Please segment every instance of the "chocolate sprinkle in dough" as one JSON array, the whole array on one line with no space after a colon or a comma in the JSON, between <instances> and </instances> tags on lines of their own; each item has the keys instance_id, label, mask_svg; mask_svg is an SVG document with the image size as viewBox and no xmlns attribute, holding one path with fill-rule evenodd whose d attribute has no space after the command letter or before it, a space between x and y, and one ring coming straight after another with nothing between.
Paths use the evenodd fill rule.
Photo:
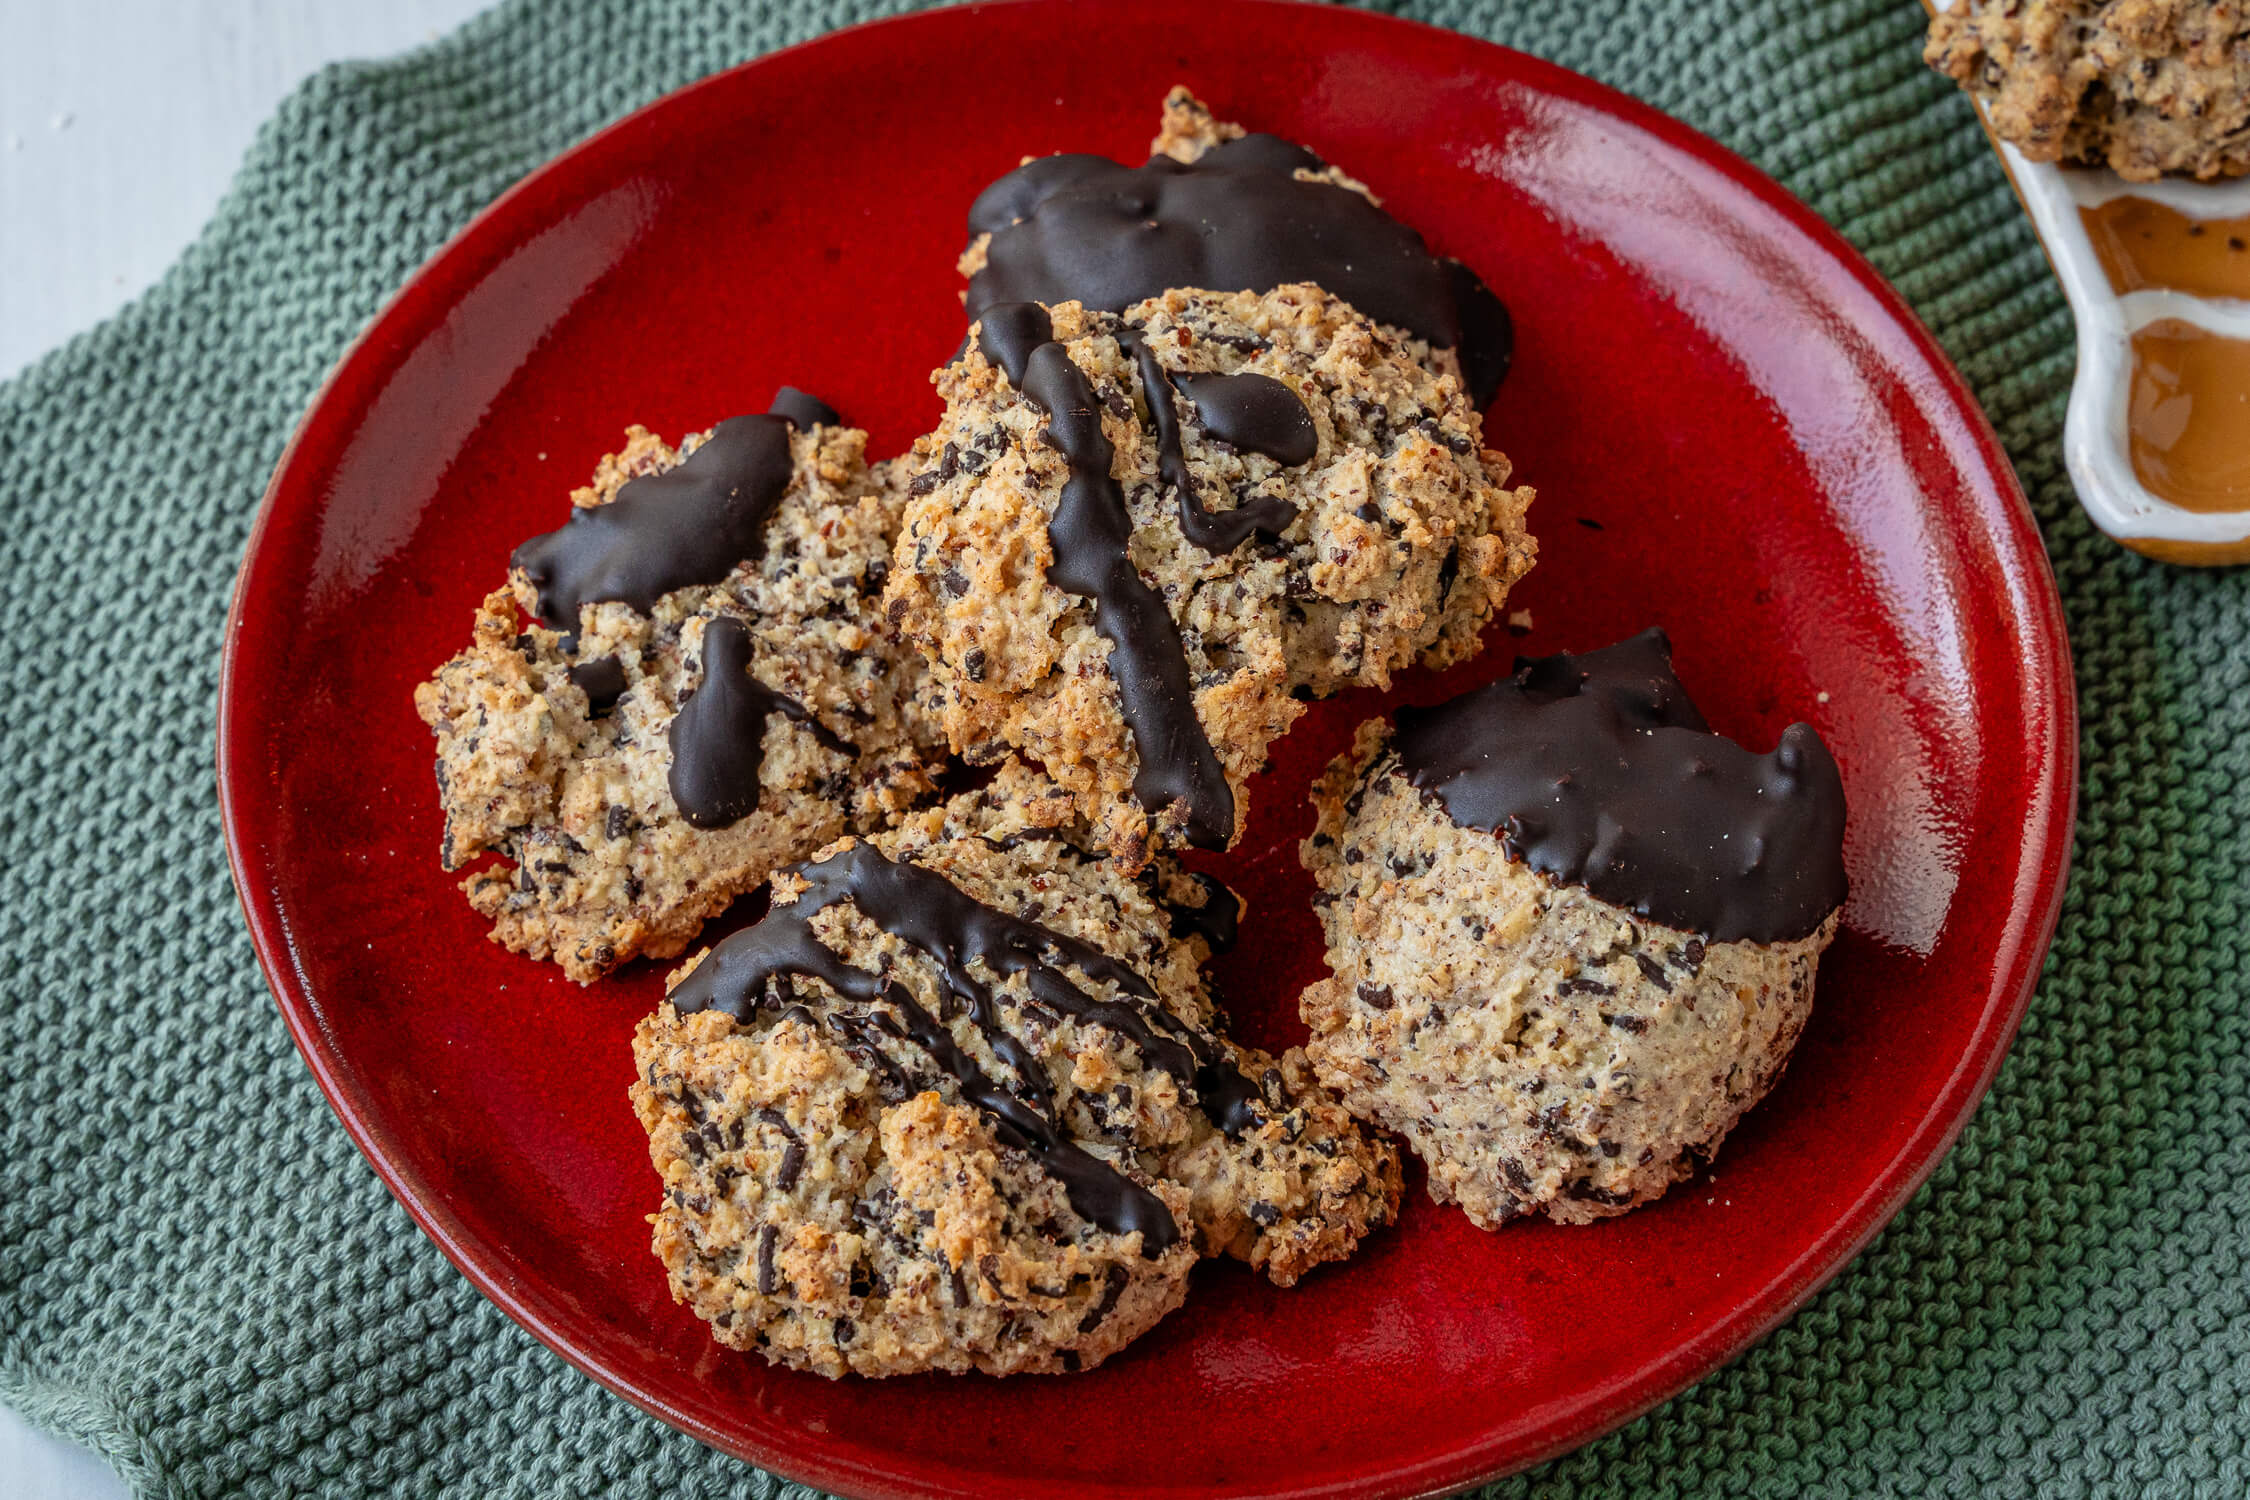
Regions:
<instances>
[{"instance_id":1,"label":"chocolate sprinkle in dough","mask_svg":"<svg viewBox=\"0 0 2250 1500\"><path fill-rule=\"evenodd\" d=\"M985 264L971 277L965 310L973 322L994 304L1031 301L1052 305L1072 300L1113 313L1174 288L1264 292L1289 283L1316 283L1378 321L1404 329L1438 348L1458 348L1472 400L1479 408L1491 399L1508 362L1507 321L1499 300L1464 266L1432 255L1420 236L1358 192L1312 176L1326 167L1315 153L1270 134L1248 134L1210 146L1192 164L1159 154L1137 169L1086 153L1032 160L988 186L969 211L970 234L991 234Z\"/></svg>"},{"instance_id":2,"label":"chocolate sprinkle in dough","mask_svg":"<svg viewBox=\"0 0 2250 1500\"><path fill-rule=\"evenodd\" d=\"M674 468L630 481L610 504L578 508L562 528L532 538L517 549L512 559L537 591L538 619L552 629L576 630L584 604L616 599L645 615L662 595L689 585L719 583L741 562L763 555L766 527L794 472L787 418L755 414L720 422L708 440Z\"/></svg>"},{"instance_id":3,"label":"chocolate sprinkle in dough","mask_svg":"<svg viewBox=\"0 0 2250 1500\"><path fill-rule=\"evenodd\" d=\"M1132 351L1158 442L1160 475L1177 495L1182 532L1194 545L1215 556L1228 554L1255 533L1277 539L1299 512L1294 504L1277 496L1213 514L1204 507L1186 461L1174 393L1175 384L1187 392L1209 434L1237 448L1257 452L1291 467L1308 462L1318 451L1318 433L1301 400L1281 382L1255 373L1170 376L1129 327L1117 336ZM978 331L978 350L1021 390L1032 351L1054 339L1050 314L1036 303L1006 303L985 309Z\"/></svg>"},{"instance_id":4,"label":"chocolate sprinkle in dough","mask_svg":"<svg viewBox=\"0 0 2250 1500\"><path fill-rule=\"evenodd\" d=\"M749 675L753 654L749 632L740 621L724 617L711 620L703 629L703 683L685 699L668 730L672 759L668 774L670 792L689 825L704 829L727 828L757 808L767 719L776 712L806 727L823 747L850 755L855 748L820 724L799 701L768 688Z\"/></svg>"},{"instance_id":5,"label":"chocolate sprinkle in dough","mask_svg":"<svg viewBox=\"0 0 2250 1500\"><path fill-rule=\"evenodd\" d=\"M1111 468L1115 451L1102 430L1098 402L1091 386L1060 343L1046 342L1030 351L1019 389L1049 419L1043 440L1066 458L1072 471L1049 529L1055 557L1047 573L1054 585L1092 600L1096 628L1113 646L1109 667L1118 685L1121 709L1138 751L1134 793L1151 811L1181 803L1187 840L1197 847L1225 848L1234 834L1234 795L1195 711L1180 634L1162 599L1145 583L1128 552L1133 522Z\"/></svg>"},{"instance_id":6,"label":"chocolate sprinkle in dough","mask_svg":"<svg viewBox=\"0 0 2250 1500\"><path fill-rule=\"evenodd\" d=\"M1520 661L1515 675L1434 707L1399 711L1397 745L1402 768L1414 788L1438 798L1456 825L1498 832L1508 855L1561 883L1579 885L1612 904L1715 941L1784 942L1808 937L1842 904L1847 888L1841 852L1845 805L1837 766L1812 727L1791 725L1771 754L1757 755L1712 732L1672 670L1669 639L1658 628L1596 652Z\"/></svg>"},{"instance_id":7,"label":"chocolate sprinkle in dough","mask_svg":"<svg viewBox=\"0 0 2250 1500\"><path fill-rule=\"evenodd\" d=\"M800 430L809 430L818 426L842 426L842 418L834 408L818 398L794 386L781 386L769 406L768 414L783 419Z\"/></svg>"}]
</instances>

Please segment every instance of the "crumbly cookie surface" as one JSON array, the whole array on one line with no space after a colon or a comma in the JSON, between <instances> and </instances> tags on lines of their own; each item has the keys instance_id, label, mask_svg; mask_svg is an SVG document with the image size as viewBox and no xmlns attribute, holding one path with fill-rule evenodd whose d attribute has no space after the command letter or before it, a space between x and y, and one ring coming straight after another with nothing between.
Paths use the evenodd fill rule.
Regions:
<instances>
[{"instance_id":1,"label":"crumbly cookie surface","mask_svg":"<svg viewBox=\"0 0 2250 1500\"><path fill-rule=\"evenodd\" d=\"M1255 1084L1263 1103L1258 1124L1232 1135L1193 1115L1188 1132L1161 1153L1161 1175L1189 1190L1189 1213L1205 1253L1239 1259L1286 1287L1323 1262L1346 1258L1366 1234L1393 1219L1400 1190L1398 1155L1389 1142L1365 1132L1314 1076L1301 1048L1276 1056L1226 1036L1226 1016L1199 980L1172 1009L1210 1031L1239 1075ZM1241 899L1221 883L1188 873L1170 855L1159 855L1130 882L1104 852L1070 799L1035 769L1011 759L985 789L956 797L943 808L917 811L880 842L898 852L963 837L1016 844L1017 856L1042 850L1020 879L1032 886L1049 879L1048 867L1117 891L1117 904L1139 924L1145 909L1162 922L1168 963L1185 957L1198 967L1215 951L1209 933L1232 930Z\"/></svg>"},{"instance_id":2,"label":"crumbly cookie surface","mask_svg":"<svg viewBox=\"0 0 2250 1500\"><path fill-rule=\"evenodd\" d=\"M1199 972L1203 941L1177 935L1153 888L1049 829L1053 800L1027 814L1002 788L919 813L862 846L845 840L805 868L816 881L830 861L871 854L943 881L985 909L1082 944L1138 975L1151 994L1140 997L1040 938L1050 971L1000 974L972 956L961 969L989 991L997 1035L951 993L940 958L871 918L854 896L798 914L820 891L796 875L778 876L774 921L800 920L832 959L899 989L852 998L818 976L761 982L745 1005L678 1011L701 964L724 976L745 950L735 938L697 959L637 1035L634 1100L666 1189L653 1236L677 1298L707 1320L719 1341L822 1374L884 1375L929 1370L1046 1373L1091 1367L1177 1307L1200 1255L1233 1254L1285 1286L1320 1262L1341 1258L1394 1213L1400 1184L1396 1151L1365 1133L1315 1084L1301 1055L1273 1058L1227 1040ZM1102 1224L1067 1191L1036 1149L1009 1143L962 1070L921 1040L907 1003L939 1025L972 1071L1038 1111L1065 1142L1162 1203L1172 1242ZM1056 977L1096 1004L1164 1012L1158 1037L1189 1027L1212 1043L1251 1088L1235 1134L1222 1128L1202 1071L1185 1084L1122 1029L1054 1003Z\"/></svg>"},{"instance_id":3,"label":"crumbly cookie surface","mask_svg":"<svg viewBox=\"0 0 2250 1500\"><path fill-rule=\"evenodd\" d=\"M1712 942L1637 916L1508 858L1497 836L1460 826L1398 773L1386 724L1364 725L1353 751L1330 766L1314 793L1319 824L1300 852L1317 881L1331 973L1301 998L1313 1069L1355 1115L1400 1133L1428 1165L1430 1193L1488 1228L1534 1211L1561 1222L1586 1223L1650 1201L1714 1156L1733 1125L1776 1081L1811 1010L1816 962L1837 928L1834 913L1808 938L1774 943Z\"/></svg>"},{"instance_id":4,"label":"crumbly cookie surface","mask_svg":"<svg viewBox=\"0 0 2250 1500\"><path fill-rule=\"evenodd\" d=\"M2107 165L2127 179L2147 181L2172 172L2207 179L2250 171L2250 11L2232 0L1967 0L1932 18L1925 60L1985 103L1993 129L2035 160Z\"/></svg>"},{"instance_id":5,"label":"crumbly cookie surface","mask_svg":"<svg viewBox=\"0 0 2250 1500\"><path fill-rule=\"evenodd\" d=\"M1150 146L1150 156L1166 156L1178 161L1192 163L1213 147L1241 137L1247 133L1241 124L1217 119L1210 109L1184 86L1175 86L1163 101L1159 129ZM1364 191L1357 183L1352 186Z\"/></svg>"},{"instance_id":6,"label":"crumbly cookie surface","mask_svg":"<svg viewBox=\"0 0 2250 1500\"><path fill-rule=\"evenodd\" d=\"M590 982L633 956L668 957L683 950L703 922L771 873L853 827L880 827L932 788L929 771L942 759L942 733L922 701L928 679L915 651L901 648L877 606L905 495L896 466L865 464L863 432L824 425L790 437L795 472L766 529L766 552L715 584L674 589L644 613L621 601L585 605L574 636L536 623L536 592L520 571L479 607L472 643L417 690L416 708L437 736L437 777L446 820L441 862L455 870L492 851L509 863L475 869L462 888L501 944ZM813 725L774 713L765 734L756 809L725 828L694 827L681 814L667 782L673 758L667 732L684 699L704 681L704 631L722 619L747 629L755 681L803 706ZM674 448L637 426L571 500L579 508L610 504L630 480L672 470L702 439Z\"/></svg>"},{"instance_id":7,"label":"crumbly cookie surface","mask_svg":"<svg viewBox=\"0 0 2250 1500\"><path fill-rule=\"evenodd\" d=\"M632 1091L666 1195L654 1222L654 1246L675 1291L724 1344L827 1376L922 1372L1053 1373L1094 1366L1180 1305L1197 1254L1185 1240L1153 1259L1141 1255L1140 1235L1111 1235L1076 1215L1059 1185L997 1140L989 1120L933 1091L885 1099L877 1074L803 1016L746 1032L720 1011L677 1017L667 1009L642 1025L634 1047L643 1078ZM1175 1211L1185 1211L1180 1190L1156 1186Z\"/></svg>"},{"instance_id":8,"label":"crumbly cookie surface","mask_svg":"<svg viewBox=\"0 0 2250 1500\"><path fill-rule=\"evenodd\" d=\"M1483 446L1480 420L1451 376L1432 374L1426 355L1316 287L1300 284L1265 294L1172 291L1116 316L1067 303L1051 310L1053 334L1094 391L1131 522L1130 558L1177 624L1197 718L1233 793L1237 832L1246 806L1243 783L1302 709L1296 698L1388 681L1415 660L1441 665L1474 653L1481 628L1534 557L1524 518L1533 492L1508 486L1508 460ZM1011 750L1037 762L1074 797L1105 847L1131 869L1183 839L1179 816L1135 797L1140 760L1093 604L1048 578L1058 553L1050 529L1073 473L1045 436L1050 420L971 339L968 351L934 378L948 409L937 430L915 444L910 498L887 597L891 617L931 659L937 700L952 746L973 761L993 762ZM1213 439L1193 401L1177 402L1181 452L1202 506L1216 513L1277 501L1294 513L1279 535L1257 534L1216 555L1188 539L1133 345L1149 350L1168 378L1252 374L1278 381L1299 398L1319 437L1313 457L1293 465Z\"/></svg>"}]
</instances>

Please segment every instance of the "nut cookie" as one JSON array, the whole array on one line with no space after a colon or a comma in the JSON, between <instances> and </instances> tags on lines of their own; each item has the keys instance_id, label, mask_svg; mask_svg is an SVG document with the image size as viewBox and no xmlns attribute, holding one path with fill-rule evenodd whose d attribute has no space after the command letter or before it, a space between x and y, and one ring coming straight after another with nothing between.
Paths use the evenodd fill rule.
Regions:
<instances>
[{"instance_id":1,"label":"nut cookie","mask_svg":"<svg viewBox=\"0 0 2250 1500\"><path fill-rule=\"evenodd\" d=\"M574 496L571 523L520 548L510 582L479 607L471 645L416 690L416 709L437 735L437 779L446 822L440 860L454 870L491 851L509 863L477 868L462 886L501 944L590 982L631 957L679 954L706 920L783 865L854 827L880 827L933 788L930 774L944 754L920 659L884 624L878 604L905 495L895 466L865 464L864 435L817 406L795 405L801 423L775 416L737 418L674 448L638 426Z\"/></svg>"},{"instance_id":2,"label":"nut cookie","mask_svg":"<svg viewBox=\"0 0 2250 1500\"><path fill-rule=\"evenodd\" d=\"M957 795L935 809L922 809L899 827L899 837L931 841L974 836L1013 848L1035 841L1048 841L1081 858L1102 858L1103 851L1072 797L1035 768L1010 757L983 787ZM1134 877L1150 901L1164 912L1172 937L1192 945L1198 962L1233 949L1244 904L1241 898L1217 878L1188 870L1170 853L1159 853Z\"/></svg>"},{"instance_id":3,"label":"nut cookie","mask_svg":"<svg viewBox=\"0 0 2250 1500\"><path fill-rule=\"evenodd\" d=\"M1316 787L1317 829L1300 851L1317 884L1332 973L1301 997L1313 1069L1357 1116L1400 1133L1428 1165L1430 1193L1489 1228L1526 1213L1582 1224L1651 1201L1715 1154L1731 1127L1778 1079L1812 1008L1817 959L1835 935L1842 896L1840 783L1817 737L1793 730L1773 756L1753 756L1708 731L1672 676L1660 636L1595 654L1547 659L1454 704L1369 724ZM1667 812L1694 798L1710 817Z\"/></svg>"},{"instance_id":4,"label":"nut cookie","mask_svg":"<svg viewBox=\"0 0 2250 1500\"><path fill-rule=\"evenodd\" d=\"M1299 1048L1277 1057L1225 1036L1225 1018L1205 991L1199 1018L1238 1078L1237 1092L1252 1084L1267 1107L1265 1120L1215 1130L1200 1122L1164 1157L1161 1174L1190 1188L1190 1212L1206 1254L1227 1254L1288 1287L1317 1264L1346 1257L1365 1234L1393 1217L1399 1190L1397 1156L1387 1142L1368 1137L1314 1077ZM1107 860L1069 798L1024 763L1010 760L986 788L911 814L881 843L894 854L967 836L1028 861L1033 872L1062 868L1106 885L1123 885L1124 872ZM1129 902L1137 914L1145 901L1162 918L1167 948L1200 962L1233 946L1242 899L1217 879L1188 871L1169 855L1159 855L1132 880L1140 899Z\"/></svg>"},{"instance_id":5,"label":"nut cookie","mask_svg":"<svg viewBox=\"0 0 2250 1500\"><path fill-rule=\"evenodd\" d=\"M1286 1286L1317 1263L1341 1258L1396 1210L1398 1159L1319 1090L1300 1055L1276 1059L1228 1040L1198 970L1208 942L1179 935L1146 884L1005 808L989 792L910 815L894 832L840 843L776 879L773 912L697 958L637 1034L634 1100L666 1188L653 1239L677 1297L709 1322L719 1341L827 1375L976 1369L998 1374L1073 1370L1097 1363L1177 1306L1200 1255L1233 1254Z\"/></svg>"},{"instance_id":6,"label":"nut cookie","mask_svg":"<svg viewBox=\"0 0 2250 1500\"><path fill-rule=\"evenodd\" d=\"M1993 130L2035 160L2106 165L2127 179L2148 182L2173 171L2207 179L2250 171L2250 12L2234 0L1966 0L1931 19L1925 61L1984 102Z\"/></svg>"},{"instance_id":7,"label":"nut cookie","mask_svg":"<svg viewBox=\"0 0 2250 1500\"><path fill-rule=\"evenodd\" d=\"M655 1253L667 1269L675 1297L708 1323L718 1342L828 1376L929 1372L1052 1373L1092 1367L1155 1324L1182 1302L1197 1253L1184 1239L1144 1256L1144 1234L1110 1232L1075 1211L1063 1186L1019 1147L1002 1142L991 1119L934 1091L905 1095L877 1065L857 1059L806 1011L751 1031L718 1009L677 1017L669 1009L642 1024L634 1049L642 1076L632 1095L665 1188L663 1208L653 1217ZM1148 1189L1166 1213L1185 1217L1185 1191L1160 1182Z\"/></svg>"},{"instance_id":8,"label":"nut cookie","mask_svg":"<svg viewBox=\"0 0 2250 1500\"><path fill-rule=\"evenodd\" d=\"M1482 627L1535 554L1524 520L1533 492L1509 487L1506 457L1481 446L1481 423L1453 380L1436 375L1369 319L1314 285L1257 293L1165 292L1121 314L1020 303L988 309L964 354L934 377L948 408L937 430L914 445L909 500L886 598L889 617L930 659L939 713L953 747L976 763L1020 753L1072 795L1101 845L1132 871L1163 848L1228 846L1242 825L1243 783L1301 711L1299 698L1388 681L1410 662L1442 665L1474 653Z\"/></svg>"}]
</instances>

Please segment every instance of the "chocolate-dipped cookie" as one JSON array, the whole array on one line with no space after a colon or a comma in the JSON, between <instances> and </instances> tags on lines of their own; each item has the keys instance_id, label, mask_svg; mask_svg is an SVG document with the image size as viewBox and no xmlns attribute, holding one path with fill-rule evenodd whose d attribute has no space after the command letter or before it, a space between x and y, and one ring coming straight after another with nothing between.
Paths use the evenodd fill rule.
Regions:
<instances>
[{"instance_id":1,"label":"chocolate-dipped cookie","mask_svg":"<svg viewBox=\"0 0 2250 1500\"><path fill-rule=\"evenodd\" d=\"M1295 285L1264 293L1165 292L1121 314L1023 303L986 307L967 351L936 377L948 411L936 431L915 444L909 503L887 593L890 618L929 656L942 719L953 746L973 761L1023 754L1072 794L1103 845L1131 870L1162 848L1228 846L1244 817L1244 783L1309 697L1389 679L1412 661L1443 664L1474 652L1481 628L1534 556L1524 519L1532 491L1507 487L1507 459L1482 447L1480 421L1453 381L1434 375L1367 318L1317 287Z\"/></svg>"},{"instance_id":2,"label":"chocolate-dipped cookie","mask_svg":"<svg viewBox=\"0 0 2250 1500\"><path fill-rule=\"evenodd\" d=\"M773 414L735 418L674 448L638 426L574 496L568 523L519 547L509 582L480 606L472 643L417 690L415 705L438 739L437 778L446 821L440 860L454 870L491 851L509 863L475 868L462 887L501 943L589 982L633 956L680 953L706 920L781 864L803 857L851 827L881 827L931 787L928 771L942 759L942 732L918 699L929 683L918 654L900 646L877 605L905 496L896 466L865 464L865 435L801 392L784 390Z\"/></svg>"},{"instance_id":3,"label":"chocolate-dipped cookie","mask_svg":"<svg viewBox=\"0 0 2250 1500\"><path fill-rule=\"evenodd\" d=\"M1770 755L1754 755L1711 731L1672 672L1667 641L1653 631L1598 652L1523 662L1515 675L1438 706L1363 725L1353 751L1332 765L1314 793L1319 824L1300 852L1317 882L1331 973L1301 999L1314 1069L1357 1116L1399 1132L1428 1165L1430 1191L1489 1228L1528 1212L1581 1223L1647 1203L1715 1154L1731 1127L1777 1080L1812 1007L1816 962L1833 937L1846 888L1841 855L1844 801L1835 764L1810 726L1793 726Z\"/></svg>"},{"instance_id":4,"label":"chocolate-dipped cookie","mask_svg":"<svg viewBox=\"0 0 2250 1500\"><path fill-rule=\"evenodd\" d=\"M1285 1286L1392 1217L1399 1188L1397 1157L1314 1085L1301 1055L1273 1058L1227 1038L1198 967L1236 906L1232 894L1161 871L1137 880L1081 848L1066 805L1029 774L1011 769L997 786L911 817L895 832L839 844L777 878L773 912L696 959L637 1035L635 1101L666 1189L653 1240L678 1296L727 1344L829 1375L976 1369L998 1374L1073 1370L1097 1363L1177 1306L1197 1257L1233 1254Z\"/></svg>"}]
</instances>

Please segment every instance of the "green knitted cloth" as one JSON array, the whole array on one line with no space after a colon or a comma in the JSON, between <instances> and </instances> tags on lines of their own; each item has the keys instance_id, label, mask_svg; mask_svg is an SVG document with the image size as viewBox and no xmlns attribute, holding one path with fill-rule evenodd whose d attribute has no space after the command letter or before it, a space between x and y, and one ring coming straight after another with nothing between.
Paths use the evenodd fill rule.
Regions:
<instances>
[{"instance_id":1,"label":"green knitted cloth","mask_svg":"<svg viewBox=\"0 0 2250 1500\"><path fill-rule=\"evenodd\" d=\"M516 0L403 61L327 69L265 128L211 226L153 292L0 389L0 564L22 634L0 768L8 792L0 890L26 931L7 945L0 1029L0 1401L98 1449L146 1494L780 1494L789 1488L664 1427L574 1372L484 1301L392 1202L323 1103L270 1001L235 906L214 802L212 721L223 614L260 488L321 376L383 299L483 203L589 131L711 70L897 6L880 0ZM2083 703L2084 806L2073 881L2042 986L1994 1091L1929 1186L1833 1287L1738 1364L1606 1440L1493 1491L1512 1496L2250 1494L2250 971L2250 574L2173 571L2123 553L2083 520L2058 459L2072 322L1965 100L1921 67L1914 0L1438 0L1407 12L1552 58L1650 100L1756 160L1861 245L1938 334L1990 412L2031 494L2064 590Z\"/></svg>"}]
</instances>

